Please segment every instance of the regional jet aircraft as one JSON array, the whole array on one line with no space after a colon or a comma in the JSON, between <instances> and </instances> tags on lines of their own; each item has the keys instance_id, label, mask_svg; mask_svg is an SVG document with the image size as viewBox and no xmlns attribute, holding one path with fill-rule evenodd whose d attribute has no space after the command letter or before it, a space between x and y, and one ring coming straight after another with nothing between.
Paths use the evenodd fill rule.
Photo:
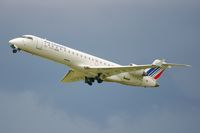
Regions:
<instances>
[{"instance_id":1,"label":"regional jet aircraft","mask_svg":"<svg viewBox=\"0 0 200 133\"><path fill-rule=\"evenodd\" d=\"M166 63L165 60L159 59L154 60L152 64L138 65L134 64L126 65L120 65L98 57L67 47L50 41L42 38L31 35L23 35L23 36L13 39L9 41L10 45L13 50L13 53L16 53L21 50L47 59L52 60L58 63L66 65L72 69L66 74L60 82L72 82L84 80L88 85L92 85L96 80L98 83L107 82L114 82L126 85L134 86L147 87L159 87L157 81L166 68L177 67L190 66L188 65L182 64Z\"/></svg>"}]
</instances>

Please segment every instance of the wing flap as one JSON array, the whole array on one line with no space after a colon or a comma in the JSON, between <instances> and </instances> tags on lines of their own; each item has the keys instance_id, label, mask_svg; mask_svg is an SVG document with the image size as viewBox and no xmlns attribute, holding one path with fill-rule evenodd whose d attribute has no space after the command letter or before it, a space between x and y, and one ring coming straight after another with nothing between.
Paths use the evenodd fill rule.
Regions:
<instances>
[{"instance_id":1,"label":"wing flap","mask_svg":"<svg viewBox=\"0 0 200 133\"><path fill-rule=\"evenodd\" d=\"M137 70L139 70L149 68L154 68L155 66L151 64L146 64L148 65L143 65L129 66L88 66L83 68L86 70L108 70L106 71L113 70L118 70L126 72Z\"/></svg>"}]
</instances>

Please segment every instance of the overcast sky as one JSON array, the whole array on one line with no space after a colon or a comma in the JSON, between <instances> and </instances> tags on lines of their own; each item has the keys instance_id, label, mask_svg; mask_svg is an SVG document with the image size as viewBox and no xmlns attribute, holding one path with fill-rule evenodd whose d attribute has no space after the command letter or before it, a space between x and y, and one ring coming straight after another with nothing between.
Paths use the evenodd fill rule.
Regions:
<instances>
[{"instance_id":1,"label":"overcast sky","mask_svg":"<svg viewBox=\"0 0 200 133\"><path fill-rule=\"evenodd\" d=\"M200 96L199 77L200 73L199 69L200 63L199 59L200 45L200 0L54 0L43 1L39 0L0 0L0 98L0 132L5 133L50 133L61 132L78 133L82 132L93 133L130 133L134 132L141 133L167 133L171 132L184 133L195 133L200 132ZM9 46L8 41L23 34L33 34L70 47L101 57L120 64L125 65L132 63L139 64L151 63L155 58L164 58L169 62L191 64L192 68L171 69L166 71L159 81L160 87L156 89L134 87L111 83L95 84L91 87L81 82L67 84L63 84L58 81L68 72L69 68L65 66L22 52L14 54Z\"/></svg>"}]
</instances>

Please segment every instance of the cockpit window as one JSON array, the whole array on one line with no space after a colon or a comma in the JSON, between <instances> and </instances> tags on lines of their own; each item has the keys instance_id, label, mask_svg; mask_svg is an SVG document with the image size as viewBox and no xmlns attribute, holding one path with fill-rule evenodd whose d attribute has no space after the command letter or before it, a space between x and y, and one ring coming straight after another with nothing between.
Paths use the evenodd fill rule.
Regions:
<instances>
[{"instance_id":1,"label":"cockpit window","mask_svg":"<svg viewBox=\"0 0 200 133\"><path fill-rule=\"evenodd\" d=\"M24 38L28 39L33 40L33 38L29 36L22 36L22 38Z\"/></svg>"}]
</instances>

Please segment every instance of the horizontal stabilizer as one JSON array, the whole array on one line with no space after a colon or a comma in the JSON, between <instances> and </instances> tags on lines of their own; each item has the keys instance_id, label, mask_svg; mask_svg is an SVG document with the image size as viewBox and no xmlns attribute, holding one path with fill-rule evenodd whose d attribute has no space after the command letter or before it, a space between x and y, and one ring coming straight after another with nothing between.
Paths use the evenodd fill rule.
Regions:
<instances>
[{"instance_id":1,"label":"horizontal stabilizer","mask_svg":"<svg viewBox=\"0 0 200 133\"><path fill-rule=\"evenodd\" d=\"M176 67L191 67L191 65L184 64L180 64L168 63L164 63L163 66L167 68Z\"/></svg>"},{"instance_id":2,"label":"horizontal stabilizer","mask_svg":"<svg viewBox=\"0 0 200 133\"><path fill-rule=\"evenodd\" d=\"M166 64L165 59L155 59L157 60L153 60L155 61L151 64L157 67L167 68L176 67L192 67L190 65L184 64L168 63L167 62Z\"/></svg>"}]
</instances>

